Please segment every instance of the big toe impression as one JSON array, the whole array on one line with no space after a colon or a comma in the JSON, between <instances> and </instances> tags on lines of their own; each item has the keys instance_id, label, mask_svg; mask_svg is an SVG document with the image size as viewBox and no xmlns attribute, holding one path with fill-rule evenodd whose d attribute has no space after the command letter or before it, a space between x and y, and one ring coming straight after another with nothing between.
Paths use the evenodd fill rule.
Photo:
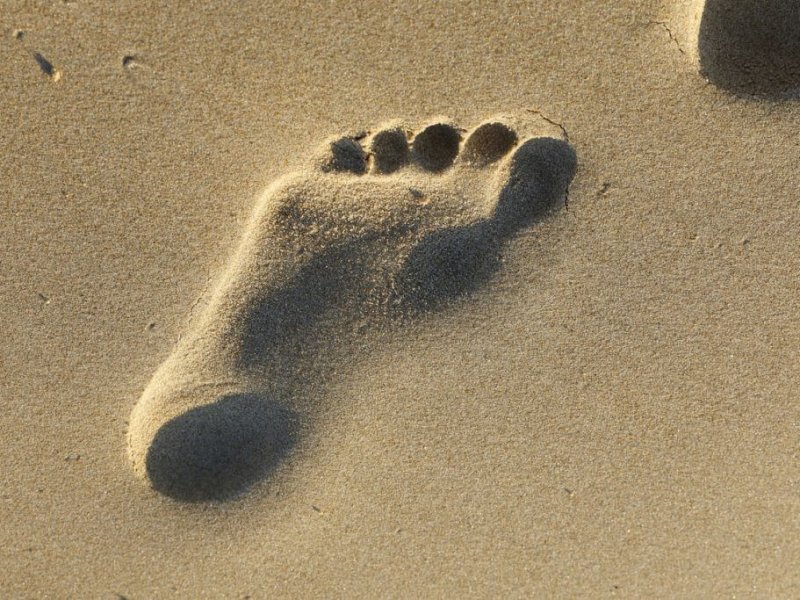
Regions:
<instances>
[{"instance_id":1,"label":"big toe impression","mask_svg":"<svg viewBox=\"0 0 800 600\"><path fill-rule=\"evenodd\" d=\"M524 226L549 209L564 196L577 168L577 156L572 146L563 140L547 137L540 137L528 140L517 148L510 160L507 181L502 189L496 210L496 216L501 226L515 228Z\"/></svg>"},{"instance_id":2,"label":"big toe impression","mask_svg":"<svg viewBox=\"0 0 800 600\"><path fill-rule=\"evenodd\" d=\"M292 445L294 416L290 411L256 394L229 394L212 403L199 406L171 419L159 428L146 451L145 465L147 476L155 490L179 500L194 502L224 500L240 493L262 478L276 466Z\"/></svg>"}]
</instances>

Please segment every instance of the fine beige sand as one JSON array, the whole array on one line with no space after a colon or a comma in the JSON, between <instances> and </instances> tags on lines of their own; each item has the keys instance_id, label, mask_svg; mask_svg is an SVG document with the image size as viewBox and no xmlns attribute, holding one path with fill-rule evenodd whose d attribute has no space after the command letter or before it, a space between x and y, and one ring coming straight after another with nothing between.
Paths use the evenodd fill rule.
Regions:
<instances>
[{"instance_id":1,"label":"fine beige sand","mask_svg":"<svg viewBox=\"0 0 800 600\"><path fill-rule=\"evenodd\" d=\"M799 161L800 11L790 0L643 0L548 2L187 2L9 1L0 12L0 300L5 334L0 342L0 461L0 598L543 597L724 597L791 598L800 596L800 407L797 370L800 339Z\"/></svg>"}]
</instances>

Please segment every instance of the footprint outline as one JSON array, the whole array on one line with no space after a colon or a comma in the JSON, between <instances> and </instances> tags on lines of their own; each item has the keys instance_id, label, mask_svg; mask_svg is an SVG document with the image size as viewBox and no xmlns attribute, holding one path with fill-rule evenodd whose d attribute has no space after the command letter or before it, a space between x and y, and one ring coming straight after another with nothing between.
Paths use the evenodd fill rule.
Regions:
<instances>
[{"instance_id":1,"label":"footprint outline","mask_svg":"<svg viewBox=\"0 0 800 600\"><path fill-rule=\"evenodd\" d=\"M127 448L135 471L161 493L181 501L220 501L239 496L266 477L291 453L303 428L303 412L293 399L305 392L303 366L314 362L304 353L323 316L330 312L367 322L399 322L442 307L482 286L500 266L497 257L500 247L519 230L539 220L563 200L577 168L577 154L564 138L529 133L534 127L529 117L504 116L485 121L467 133L444 118L432 121L417 131L395 121L371 133L330 138L310 159L308 168L273 182L257 205L242 241L204 311L157 371L131 413Z\"/></svg>"}]
</instances>

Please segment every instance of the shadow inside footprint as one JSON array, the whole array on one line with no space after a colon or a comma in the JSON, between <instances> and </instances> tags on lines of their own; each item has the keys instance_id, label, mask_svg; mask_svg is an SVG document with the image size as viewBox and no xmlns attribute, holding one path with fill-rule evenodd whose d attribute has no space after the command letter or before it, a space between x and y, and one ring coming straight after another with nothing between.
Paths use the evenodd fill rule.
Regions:
<instances>
[{"instance_id":1,"label":"shadow inside footprint","mask_svg":"<svg viewBox=\"0 0 800 600\"><path fill-rule=\"evenodd\" d=\"M256 295L252 298L244 319L238 362L238 368L247 369L259 364L272 364L273 368L280 364L293 364L300 360L298 355L305 344L297 344L297 340L307 340L314 335L319 319L329 310L338 305L355 303L353 298L360 286L360 275L370 268L364 263L369 261L371 243L375 245L377 236L365 236L321 251L305 265L285 287L262 296Z\"/></svg>"},{"instance_id":2,"label":"shadow inside footprint","mask_svg":"<svg viewBox=\"0 0 800 600\"><path fill-rule=\"evenodd\" d=\"M447 228L433 233L422 240L407 257L394 287L398 296L392 300L392 305L399 309L401 313L433 310L458 297L476 290L498 269L500 263L498 254L500 242L495 229L488 220L473 225Z\"/></svg>"},{"instance_id":3,"label":"shadow inside footprint","mask_svg":"<svg viewBox=\"0 0 800 600\"><path fill-rule=\"evenodd\" d=\"M515 152L507 181L501 191L492 217L471 225L446 228L426 236L409 255L397 279L398 296L392 303L401 313L433 310L458 297L476 290L485 283L500 266L500 252L502 244L516 232L544 217L564 196L577 167L577 156L569 144L553 138L543 137L527 141Z\"/></svg>"},{"instance_id":4,"label":"shadow inside footprint","mask_svg":"<svg viewBox=\"0 0 800 600\"><path fill-rule=\"evenodd\" d=\"M698 49L701 72L717 85L735 93L777 98L795 97L800 85L800 3L796 0L706 0L699 31Z\"/></svg>"},{"instance_id":5,"label":"shadow inside footprint","mask_svg":"<svg viewBox=\"0 0 800 600\"><path fill-rule=\"evenodd\" d=\"M167 422L157 433L147 453L146 468L153 487L161 493L182 501L195 502L227 500L237 495L267 475L281 460L294 444L296 416L293 412L273 402L253 394L225 396L213 403L193 409Z\"/></svg>"}]
</instances>

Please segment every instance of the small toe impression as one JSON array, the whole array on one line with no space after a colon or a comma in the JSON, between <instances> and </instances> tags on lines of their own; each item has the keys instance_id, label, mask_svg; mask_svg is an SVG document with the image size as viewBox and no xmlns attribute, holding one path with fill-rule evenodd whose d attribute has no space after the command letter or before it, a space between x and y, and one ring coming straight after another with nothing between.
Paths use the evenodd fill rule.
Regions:
<instances>
[{"instance_id":1,"label":"small toe impression","mask_svg":"<svg viewBox=\"0 0 800 600\"><path fill-rule=\"evenodd\" d=\"M481 125L474 130L467 140L461 156L466 163L476 166L484 166L495 162L508 153L517 142L517 133L501 122L489 122Z\"/></svg>"},{"instance_id":2,"label":"small toe impression","mask_svg":"<svg viewBox=\"0 0 800 600\"><path fill-rule=\"evenodd\" d=\"M452 165L459 151L461 135L455 128L447 124L440 123L428 126L413 139L412 150L415 161L425 169L436 172L442 171Z\"/></svg>"},{"instance_id":3,"label":"small toe impression","mask_svg":"<svg viewBox=\"0 0 800 600\"><path fill-rule=\"evenodd\" d=\"M528 140L518 147L511 158L507 182L501 192L496 210L497 222L505 227L515 228L526 225L534 218L548 210L559 200L563 198L577 168L577 156L572 146L565 141L548 137L540 137Z\"/></svg>"},{"instance_id":4,"label":"small toe impression","mask_svg":"<svg viewBox=\"0 0 800 600\"><path fill-rule=\"evenodd\" d=\"M360 144L353 138L344 137L331 142L329 144L322 159L320 167L323 172L350 172L356 174L362 174L366 172L367 164L366 155Z\"/></svg>"},{"instance_id":5,"label":"small toe impression","mask_svg":"<svg viewBox=\"0 0 800 600\"><path fill-rule=\"evenodd\" d=\"M147 475L157 491L181 501L196 502L226 500L242 492L273 469L293 444L293 431L294 415L289 411L256 395L227 395L212 404L196 408L166 423L156 434L146 456Z\"/></svg>"},{"instance_id":6,"label":"small toe impression","mask_svg":"<svg viewBox=\"0 0 800 600\"><path fill-rule=\"evenodd\" d=\"M377 132L373 137L371 142L370 149L373 156L373 170L375 173L386 174L392 173L407 164L409 159L409 151L407 135L402 128L395 128Z\"/></svg>"}]
</instances>

